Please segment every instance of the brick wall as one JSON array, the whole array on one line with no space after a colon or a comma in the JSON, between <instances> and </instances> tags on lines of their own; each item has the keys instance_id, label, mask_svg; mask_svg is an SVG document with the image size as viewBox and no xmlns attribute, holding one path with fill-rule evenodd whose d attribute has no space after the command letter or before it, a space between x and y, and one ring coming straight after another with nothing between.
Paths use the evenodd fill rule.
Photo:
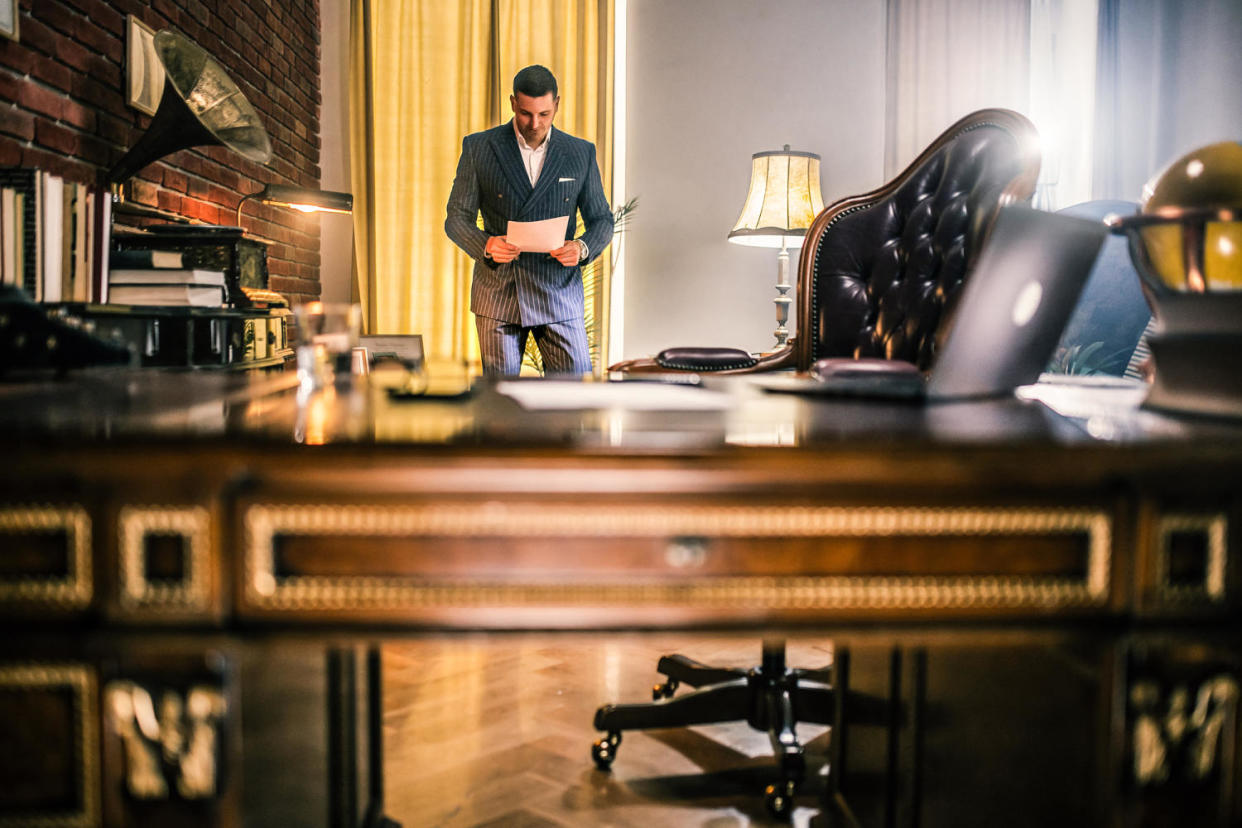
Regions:
<instances>
[{"instance_id":1,"label":"brick wall","mask_svg":"<svg viewBox=\"0 0 1242 828\"><path fill-rule=\"evenodd\" d=\"M258 112L272 142L273 156L266 165L258 165L219 145L178 151L140 171L131 182L132 200L211 224L234 225L239 198L269 183L318 187L320 178L320 20L318 0L113 0L19 0L19 42L0 37L0 166L35 166L81 183L94 183L144 132L152 118L127 104L125 58L127 15L132 14L153 29L175 28L205 49L223 67ZM271 242L269 257L270 286L296 302L319 295L319 217L248 202L241 223L248 233Z\"/></svg>"}]
</instances>

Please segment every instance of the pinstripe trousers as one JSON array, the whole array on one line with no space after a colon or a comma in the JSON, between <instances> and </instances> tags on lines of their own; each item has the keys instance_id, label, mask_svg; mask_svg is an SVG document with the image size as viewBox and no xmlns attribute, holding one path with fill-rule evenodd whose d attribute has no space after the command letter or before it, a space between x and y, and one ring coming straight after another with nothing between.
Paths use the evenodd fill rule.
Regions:
<instances>
[{"instance_id":1,"label":"pinstripe trousers","mask_svg":"<svg viewBox=\"0 0 1242 828\"><path fill-rule=\"evenodd\" d=\"M485 373L490 376L517 375L520 371L527 338L533 336L542 357L545 375L581 375L591 373L592 365L583 319L573 319L529 327L476 314L476 328L478 332L481 357Z\"/></svg>"}]
</instances>

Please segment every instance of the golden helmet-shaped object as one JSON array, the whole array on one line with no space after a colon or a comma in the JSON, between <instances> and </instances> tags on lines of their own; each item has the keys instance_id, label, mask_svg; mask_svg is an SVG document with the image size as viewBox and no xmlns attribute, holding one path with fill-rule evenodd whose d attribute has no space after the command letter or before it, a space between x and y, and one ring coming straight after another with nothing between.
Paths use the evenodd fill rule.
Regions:
<instances>
[{"instance_id":1,"label":"golden helmet-shaped object","mask_svg":"<svg viewBox=\"0 0 1242 828\"><path fill-rule=\"evenodd\" d=\"M1200 293L1242 291L1242 143L1230 141L1203 146L1174 161L1144 186L1139 214L1114 220L1113 227L1128 235L1132 258L1141 276L1157 295L1169 292Z\"/></svg>"},{"instance_id":2,"label":"golden helmet-shaped object","mask_svg":"<svg viewBox=\"0 0 1242 828\"><path fill-rule=\"evenodd\" d=\"M1109 220L1113 229L1127 235L1132 261L1148 289L1157 324L1148 340L1154 361L1154 377L1144 405L1153 409L1242 419L1242 374L1236 356L1242 349L1242 142L1223 142L1204 146L1176 160L1145 185L1138 214Z\"/></svg>"}]
</instances>

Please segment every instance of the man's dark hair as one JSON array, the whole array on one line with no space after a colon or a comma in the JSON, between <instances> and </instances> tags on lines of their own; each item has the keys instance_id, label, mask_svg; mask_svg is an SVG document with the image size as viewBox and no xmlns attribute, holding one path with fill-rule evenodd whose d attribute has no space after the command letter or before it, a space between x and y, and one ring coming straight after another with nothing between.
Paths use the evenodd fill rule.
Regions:
<instances>
[{"instance_id":1,"label":"man's dark hair","mask_svg":"<svg viewBox=\"0 0 1242 828\"><path fill-rule=\"evenodd\" d=\"M515 95L520 93L532 98L539 98L550 93L554 99L559 96L557 82L552 72L542 65L531 65L519 71L513 79L513 91Z\"/></svg>"}]
</instances>

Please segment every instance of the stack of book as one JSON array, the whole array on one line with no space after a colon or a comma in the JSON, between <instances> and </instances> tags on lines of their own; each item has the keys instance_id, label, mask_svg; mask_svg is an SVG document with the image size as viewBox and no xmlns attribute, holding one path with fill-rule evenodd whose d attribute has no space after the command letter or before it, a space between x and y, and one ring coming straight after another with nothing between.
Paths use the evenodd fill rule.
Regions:
<instances>
[{"instance_id":1,"label":"stack of book","mask_svg":"<svg viewBox=\"0 0 1242 828\"><path fill-rule=\"evenodd\" d=\"M224 271L184 267L183 254L176 251L146 250L112 251L110 258L109 287L109 303L130 305L222 307L226 300Z\"/></svg>"},{"instance_id":2,"label":"stack of book","mask_svg":"<svg viewBox=\"0 0 1242 828\"><path fill-rule=\"evenodd\" d=\"M21 287L31 299L42 302L107 302L106 266L111 227L111 196L107 189L93 188L35 168L0 167L0 284Z\"/></svg>"}]
</instances>

